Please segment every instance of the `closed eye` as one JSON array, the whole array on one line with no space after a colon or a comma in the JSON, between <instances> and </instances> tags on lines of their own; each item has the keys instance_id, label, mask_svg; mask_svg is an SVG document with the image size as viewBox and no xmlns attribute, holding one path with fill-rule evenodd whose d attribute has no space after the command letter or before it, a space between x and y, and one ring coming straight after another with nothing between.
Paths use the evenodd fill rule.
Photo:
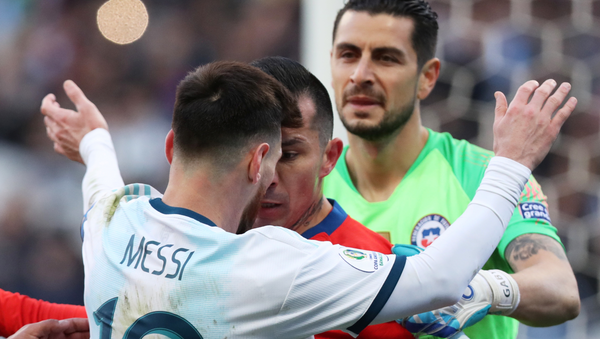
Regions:
<instances>
[{"instance_id":1,"label":"closed eye","mask_svg":"<svg viewBox=\"0 0 600 339\"><path fill-rule=\"evenodd\" d=\"M381 58L382 61L387 62L392 62L397 63L398 61L398 59L390 55L383 55Z\"/></svg>"}]
</instances>

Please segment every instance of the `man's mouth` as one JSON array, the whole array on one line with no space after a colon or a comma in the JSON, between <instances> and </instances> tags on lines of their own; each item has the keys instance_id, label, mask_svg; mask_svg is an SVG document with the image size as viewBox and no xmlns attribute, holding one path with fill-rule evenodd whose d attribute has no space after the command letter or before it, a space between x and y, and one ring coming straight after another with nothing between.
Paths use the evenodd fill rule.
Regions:
<instances>
[{"instance_id":1,"label":"man's mouth","mask_svg":"<svg viewBox=\"0 0 600 339\"><path fill-rule=\"evenodd\" d=\"M264 202L262 203L261 204L261 208L273 208L281 206L281 204L268 202Z\"/></svg>"},{"instance_id":2,"label":"man's mouth","mask_svg":"<svg viewBox=\"0 0 600 339\"><path fill-rule=\"evenodd\" d=\"M347 103L353 105L353 106L364 107L380 105L379 101L373 98L365 96L352 96L347 99Z\"/></svg>"}]
</instances>

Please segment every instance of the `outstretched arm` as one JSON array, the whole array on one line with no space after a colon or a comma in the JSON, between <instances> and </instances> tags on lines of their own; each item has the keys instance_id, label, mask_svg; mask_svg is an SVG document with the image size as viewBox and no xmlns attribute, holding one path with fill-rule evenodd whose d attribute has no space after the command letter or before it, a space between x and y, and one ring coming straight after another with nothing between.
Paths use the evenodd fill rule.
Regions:
<instances>
[{"instance_id":1,"label":"outstretched arm","mask_svg":"<svg viewBox=\"0 0 600 339\"><path fill-rule=\"evenodd\" d=\"M507 108L505 96L500 93L496 94L497 102L494 129L494 149L497 156L491 162L474 199L460 218L429 247L423 253L406 259L406 267L391 296L375 320L375 322L388 320L450 305L458 301L469 282L484 264L497 246L518 201L524 185L529 176L528 172L537 166L546 155L565 120L575 108L576 102L574 98L568 99L563 108L558 109L570 90L570 84L562 84L555 93L550 95L556 86L556 81L550 80L541 85L532 80L520 87L512 103ZM498 162L499 157L509 158Z\"/></svg>"},{"instance_id":2,"label":"outstretched arm","mask_svg":"<svg viewBox=\"0 0 600 339\"><path fill-rule=\"evenodd\" d=\"M577 284L573 272L562 247L557 241L545 235L539 234L524 234L514 239L506 249L505 254L508 261L515 273L511 275L518 284L521 296L521 300L518 307L510 316L530 326L551 326L573 319L579 314L580 304Z\"/></svg>"},{"instance_id":3,"label":"outstretched arm","mask_svg":"<svg viewBox=\"0 0 600 339\"><path fill-rule=\"evenodd\" d=\"M83 182L84 208L84 213L90 208L102 192L109 191L124 186L119 170L113 144L108 131L108 126L104 118L95 105L89 101L83 92L73 81L67 80L64 84L65 92L76 107L77 111L61 108L53 94L49 94L42 100L41 113L45 116L44 120L48 137L54 142L54 148L57 153L64 155L71 160L85 164L87 167Z\"/></svg>"},{"instance_id":4,"label":"outstretched arm","mask_svg":"<svg viewBox=\"0 0 600 339\"><path fill-rule=\"evenodd\" d=\"M7 337L13 334L25 325L49 319L65 319L79 317L83 318L87 317L84 306L56 304L35 299L16 293L0 290L0 336Z\"/></svg>"}]
</instances>

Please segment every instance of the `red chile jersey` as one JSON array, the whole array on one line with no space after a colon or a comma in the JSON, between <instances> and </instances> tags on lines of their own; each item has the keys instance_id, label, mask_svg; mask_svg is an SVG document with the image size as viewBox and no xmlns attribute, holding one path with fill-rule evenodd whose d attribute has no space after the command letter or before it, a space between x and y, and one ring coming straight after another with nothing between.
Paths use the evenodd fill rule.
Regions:
<instances>
[{"instance_id":1,"label":"red chile jersey","mask_svg":"<svg viewBox=\"0 0 600 339\"><path fill-rule=\"evenodd\" d=\"M48 319L55 319L59 320L71 318L87 318L86 312L83 306L55 304L35 299L16 293L5 291L0 289L0 337L8 337L16 332L22 327L28 324L37 322Z\"/></svg>"},{"instance_id":2,"label":"red chile jersey","mask_svg":"<svg viewBox=\"0 0 600 339\"><path fill-rule=\"evenodd\" d=\"M375 232L370 230L360 223L349 216L335 200L328 199L334 208L325 219L320 223L303 233L302 236L308 239L322 241L328 241L332 243L354 248L379 252L385 254L392 254L392 244L382 236ZM399 324L395 322L390 322L381 324L368 326L359 334L358 339L414 339L414 336ZM352 336L340 330L335 330L315 335L315 339L351 339Z\"/></svg>"}]
</instances>

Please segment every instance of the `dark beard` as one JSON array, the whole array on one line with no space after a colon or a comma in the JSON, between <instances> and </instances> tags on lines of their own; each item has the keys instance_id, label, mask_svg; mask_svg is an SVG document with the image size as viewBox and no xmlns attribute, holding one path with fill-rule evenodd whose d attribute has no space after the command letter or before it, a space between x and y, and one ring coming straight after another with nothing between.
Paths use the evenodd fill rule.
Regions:
<instances>
[{"instance_id":1,"label":"dark beard","mask_svg":"<svg viewBox=\"0 0 600 339\"><path fill-rule=\"evenodd\" d=\"M411 103L401 108L399 112L391 112L389 111L385 112L383 119L377 126L367 126L361 123L352 126L346 121L344 117L340 114L341 121L345 127L350 133L368 141L378 141L386 139L398 132L403 128L412 115L414 110L415 105L414 100Z\"/></svg>"},{"instance_id":2,"label":"dark beard","mask_svg":"<svg viewBox=\"0 0 600 339\"><path fill-rule=\"evenodd\" d=\"M257 193L248 204L245 208L241 217L236 234L242 234L251 229L258 215L261 205L261 200L265 193L265 185L261 185Z\"/></svg>"}]
</instances>

